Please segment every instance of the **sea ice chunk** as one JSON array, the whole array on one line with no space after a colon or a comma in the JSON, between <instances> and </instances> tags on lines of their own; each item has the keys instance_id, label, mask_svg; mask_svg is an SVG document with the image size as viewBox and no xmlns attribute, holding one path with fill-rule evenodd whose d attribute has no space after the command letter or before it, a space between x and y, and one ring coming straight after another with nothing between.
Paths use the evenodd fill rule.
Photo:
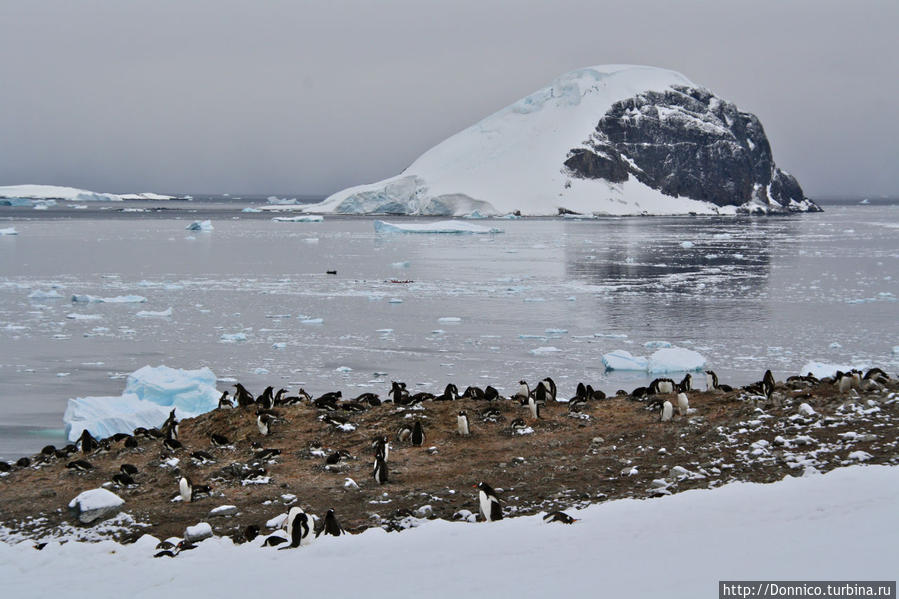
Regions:
<instances>
[{"instance_id":1,"label":"sea ice chunk","mask_svg":"<svg viewBox=\"0 0 899 599\"><path fill-rule=\"evenodd\" d=\"M54 289L47 291L37 289L33 291L28 295L28 299L52 299L61 298L62 296L59 292Z\"/></svg>"},{"instance_id":2,"label":"sea ice chunk","mask_svg":"<svg viewBox=\"0 0 899 599\"><path fill-rule=\"evenodd\" d=\"M688 371L698 371L703 369L706 363L705 357L695 351L675 346L673 347L659 349L650 356L648 368L649 372L654 373L662 373Z\"/></svg>"},{"instance_id":3,"label":"sea ice chunk","mask_svg":"<svg viewBox=\"0 0 899 599\"><path fill-rule=\"evenodd\" d=\"M190 371L162 366L156 367L146 366L129 375L123 395L116 397L87 397L70 399L63 418L66 428L66 435L72 441L76 440L85 428L96 437L103 438L118 433L131 433L137 426L154 427L161 425L173 407L178 418L192 417L210 411L217 406L220 392L215 389L216 377L208 367Z\"/></svg>"},{"instance_id":4,"label":"sea ice chunk","mask_svg":"<svg viewBox=\"0 0 899 599\"><path fill-rule=\"evenodd\" d=\"M374 220L374 226L376 233L438 233L471 234L502 233L503 230L496 228L490 228L462 221L451 220L428 223L410 223L406 224L390 223L379 220Z\"/></svg>"},{"instance_id":5,"label":"sea ice chunk","mask_svg":"<svg viewBox=\"0 0 899 599\"><path fill-rule=\"evenodd\" d=\"M139 295L127 295L104 298L90 295L80 294L72 295L71 301L75 303L142 303L147 302L147 298Z\"/></svg>"},{"instance_id":6,"label":"sea ice chunk","mask_svg":"<svg viewBox=\"0 0 899 599\"><path fill-rule=\"evenodd\" d=\"M214 228L210 220L206 220L202 221L195 221L186 227L186 230L195 231L212 231Z\"/></svg>"},{"instance_id":7,"label":"sea ice chunk","mask_svg":"<svg viewBox=\"0 0 899 599\"><path fill-rule=\"evenodd\" d=\"M321 222L325 219L320 215L299 215L301 216L279 217L273 217L272 220L278 222L301 222L306 223L317 222Z\"/></svg>"},{"instance_id":8,"label":"sea ice chunk","mask_svg":"<svg viewBox=\"0 0 899 599\"><path fill-rule=\"evenodd\" d=\"M640 356L634 356L625 350L617 350L602 355L602 362L607 370L640 371L646 371L650 362L644 357Z\"/></svg>"},{"instance_id":9,"label":"sea ice chunk","mask_svg":"<svg viewBox=\"0 0 899 599\"><path fill-rule=\"evenodd\" d=\"M172 307L170 307L163 311L138 311L134 316L144 318L148 318L161 317L159 318L171 317L173 313Z\"/></svg>"}]
</instances>

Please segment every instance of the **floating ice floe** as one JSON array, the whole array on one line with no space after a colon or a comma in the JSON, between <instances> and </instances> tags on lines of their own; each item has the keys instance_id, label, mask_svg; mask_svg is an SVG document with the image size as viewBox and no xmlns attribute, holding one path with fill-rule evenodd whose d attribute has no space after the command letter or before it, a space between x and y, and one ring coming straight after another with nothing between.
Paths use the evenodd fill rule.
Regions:
<instances>
[{"instance_id":1,"label":"floating ice floe","mask_svg":"<svg viewBox=\"0 0 899 599\"><path fill-rule=\"evenodd\" d=\"M102 315L95 314L70 313L66 315L66 318L74 320L97 320L102 319Z\"/></svg>"},{"instance_id":2,"label":"floating ice floe","mask_svg":"<svg viewBox=\"0 0 899 599\"><path fill-rule=\"evenodd\" d=\"M674 346L659 349L648 358L641 356L634 356L625 350L617 350L603 355L602 360L606 370L637 371L645 371L649 373L660 373L698 371L703 369L706 363L706 358L696 351Z\"/></svg>"},{"instance_id":3,"label":"floating ice floe","mask_svg":"<svg viewBox=\"0 0 899 599\"><path fill-rule=\"evenodd\" d=\"M220 342L225 343L234 343L247 341L247 334L240 332L239 333L223 334L220 337Z\"/></svg>"},{"instance_id":4,"label":"floating ice floe","mask_svg":"<svg viewBox=\"0 0 899 599\"><path fill-rule=\"evenodd\" d=\"M438 317L438 322L447 323L456 323L461 322L461 318L459 317L440 317L439 319Z\"/></svg>"},{"instance_id":5,"label":"floating ice floe","mask_svg":"<svg viewBox=\"0 0 899 599\"><path fill-rule=\"evenodd\" d=\"M31 291L28 296L29 299L57 299L63 297L60 293L54 289L48 291L38 290Z\"/></svg>"},{"instance_id":6,"label":"floating ice floe","mask_svg":"<svg viewBox=\"0 0 899 599\"><path fill-rule=\"evenodd\" d=\"M212 231L214 228L210 220L206 220L202 221L195 221L186 227L186 230L195 231Z\"/></svg>"},{"instance_id":7,"label":"floating ice floe","mask_svg":"<svg viewBox=\"0 0 899 599\"><path fill-rule=\"evenodd\" d=\"M246 207L240 212L245 213L260 213L263 211L259 209L251 207Z\"/></svg>"},{"instance_id":8,"label":"floating ice floe","mask_svg":"<svg viewBox=\"0 0 899 599\"><path fill-rule=\"evenodd\" d=\"M453 220L428 223L412 223L406 224L390 223L375 219L374 224L375 231L379 233L440 233L463 234L481 234L502 233L503 230L496 228L490 228L466 222Z\"/></svg>"},{"instance_id":9,"label":"floating ice floe","mask_svg":"<svg viewBox=\"0 0 899 599\"><path fill-rule=\"evenodd\" d=\"M83 294L77 294L72 296L71 301L74 303L143 303L147 302L147 297L136 295L128 295L109 297L101 297Z\"/></svg>"},{"instance_id":10,"label":"floating ice floe","mask_svg":"<svg viewBox=\"0 0 899 599\"><path fill-rule=\"evenodd\" d=\"M160 318L171 317L173 313L173 309L174 308L170 307L163 311L144 311L146 310L138 311L135 315L136 317L145 318Z\"/></svg>"},{"instance_id":11,"label":"floating ice floe","mask_svg":"<svg viewBox=\"0 0 899 599\"><path fill-rule=\"evenodd\" d=\"M803 365L799 372L800 374L805 375L809 373L818 378L831 377L835 375L837 371L847 372L855 368L864 370L867 366L858 364L854 366L845 364L836 364L811 361Z\"/></svg>"},{"instance_id":12,"label":"floating ice floe","mask_svg":"<svg viewBox=\"0 0 899 599\"><path fill-rule=\"evenodd\" d=\"M394 268L409 268L410 266L410 262L408 261L402 261L398 262L395 262L390 265Z\"/></svg>"},{"instance_id":13,"label":"floating ice floe","mask_svg":"<svg viewBox=\"0 0 899 599\"><path fill-rule=\"evenodd\" d=\"M665 341L649 341L643 344L646 349L651 349L668 348L672 347L672 343Z\"/></svg>"},{"instance_id":14,"label":"floating ice floe","mask_svg":"<svg viewBox=\"0 0 899 599\"><path fill-rule=\"evenodd\" d=\"M321 222L325 219L320 215L299 215L301 216L281 217L273 217L272 220L278 222L291 222L314 223Z\"/></svg>"},{"instance_id":15,"label":"floating ice floe","mask_svg":"<svg viewBox=\"0 0 899 599\"><path fill-rule=\"evenodd\" d=\"M536 356L549 354L556 353L562 351L558 348L553 346L543 346L530 350L529 353Z\"/></svg>"},{"instance_id":16,"label":"floating ice floe","mask_svg":"<svg viewBox=\"0 0 899 599\"><path fill-rule=\"evenodd\" d=\"M4 228L0 229L0 236L9 235L18 235L18 233L15 227L7 227L9 228Z\"/></svg>"},{"instance_id":17,"label":"floating ice floe","mask_svg":"<svg viewBox=\"0 0 899 599\"><path fill-rule=\"evenodd\" d=\"M300 323L306 325L320 325L324 322L323 318L305 318L300 320Z\"/></svg>"},{"instance_id":18,"label":"floating ice floe","mask_svg":"<svg viewBox=\"0 0 899 599\"><path fill-rule=\"evenodd\" d=\"M162 366L156 367L146 366L129 375L122 396L100 397L86 397L69 399L63 419L68 439L74 442L86 428L96 437L103 438L119 433L130 433L137 427L158 427L164 422L173 407L179 419L191 417L207 412L217 407L220 393L215 387L216 377L208 367L190 371Z\"/></svg>"},{"instance_id":19,"label":"floating ice floe","mask_svg":"<svg viewBox=\"0 0 899 599\"><path fill-rule=\"evenodd\" d=\"M680 243L680 246L685 249L688 249L694 247L694 243L690 241L684 241Z\"/></svg>"}]
</instances>

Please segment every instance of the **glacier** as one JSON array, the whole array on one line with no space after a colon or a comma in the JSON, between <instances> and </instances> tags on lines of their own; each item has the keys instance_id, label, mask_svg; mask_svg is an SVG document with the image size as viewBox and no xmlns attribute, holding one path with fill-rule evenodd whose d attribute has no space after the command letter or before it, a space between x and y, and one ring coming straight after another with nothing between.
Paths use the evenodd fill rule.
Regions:
<instances>
[{"instance_id":1,"label":"glacier","mask_svg":"<svg viewBox=\"0 0 899 599\"><path fill-rule=\"evenodd\" d=\"M724 214L817 210L817 206L804 198L794 178L774 167L767 141L756 118L711 94L675 71L646 66L603 65L579 69L562 75L546 87L518 101L432 147L398 175L373 183L342 190L302 210L313 213L390 214L479 217L512 214L543 216L576 213L581 215ZM713 149L728 146L731 159L744 168L765 171L750 182L734 175L744 193L744 205L722 202L731 178L711 195L704 189L681 193L689 184L670 181L612 146L598 124L628 102L638 102L621 116L632 126L653 117L659 124L651 133L692 136L692 131L707 136L697 143L703 164L678 164L672 168L702 170L717 163ZM775 199L800 197L802 201L776 203ZM660 156L655 161L664 166L670 161ZM639 111L648 105L652 112L647 116ZM692 171L680 179L693 180ZM630 154L642 156L636 147ZM730 172L729 165L718 170Z\"/></svg>"},{"instance_id":2,"label":"glacier","mask_svg":"<svg viewBox=\"0 0 899 599\"><path fill-rule=\"evenodd\" d=\"M130 433L137 427L159 427L174 407L177 418L190 418L217 408L220 393L216 388L216 376L208 367L192 370L175 369L164 366L154 367L147 365L128 375L125 389L121 396L70 398L63 417L67 439L74 442L86 428L96 438L105 438L117 433Z\"/></svg>"}]
</instances>

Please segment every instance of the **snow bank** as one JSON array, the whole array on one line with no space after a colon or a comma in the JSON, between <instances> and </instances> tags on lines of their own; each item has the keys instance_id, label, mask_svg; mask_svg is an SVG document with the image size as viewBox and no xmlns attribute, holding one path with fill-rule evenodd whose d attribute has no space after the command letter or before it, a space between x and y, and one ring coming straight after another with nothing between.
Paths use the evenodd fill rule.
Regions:
<instances>
[{"instance_id":1,"label":"snow bank","mask_svg":"<svg viewBox=\"0 0 899 599\"><path fill-rule=\"evenodd\" d=\"M186 227L186 230L197 231L210 231L215 230L210 220L204 220L202 221L195 221Z\"/></svg>"},{"instance_id":2,"label":"snow bank","mask_svg":"<svg viewBox=\"0 0 899 599\"><path fill-rule=\"evenodd\" d=\"M463 234L475 234L502 233L502 229L486 227L466 222L453 220L428 223L412 223L406 224L390 223L379 220L374 220L374 226L376 233L440 233Z\"/></svg>"},{"instance_id":3,"label":"snow bank","mask_svg":"<svg viewBox=\"0 0 899 599\"><path fill-rule=\"evenodd\" d=\"M0 197L11 198L46 199L81 201L122 201L122 196L115 194L94 192L70 187L42 185L29 185L0 186Z\"/></svg>"},{"instance_id":4,"label":"snow bank","mask_svg":"<svg viewBox=\"0 0 899 599\"><path fill-rule=\"evenodd\" d=\"M67 437L72 441L76 440L85 428L95 437L102 438L121 432L130 433L137 427L156 427L161 425L174 406L178 418L192 417L210 411L217 406L220 392L216 390L216 377L208 367L195 370L176 369L163 366L156 367L146 366L128 376L124 393L118 397L87 397L70 399L63 418Z\"/></svg>"},{"instance_id":5,"label":"snow bank","mask_svg":"<svg viewBox=\"0 0 899 599\"><path fill-rule=\"evenodd\" d=\"M213 538L174 559L152 559L157 539L145 537L130 545L53 542L38 552L28 543L0 546L0 564L5 594L13 598L58 596L61 581L84 597L120 596L123 580L134 597L178 595L234 596L246 586L247 571L265 582L266 594L294 596L302 579L302 596L357 597L395 594L394 581L402 580L407 589L426 588L429 596L455 598L483 594L490 589L502 589L502 595L517 598L571 596L696 598L714 595L718 580L744 580L750 572L775 580L882 580L895 566L895 512L899 497L899 468L884 466L851 466L818 476L787 478L772 484L734 483L712 490L692 490L652 500L618 500L566 512L581 520L571 525L545 524L539 516L513 518L487 524L434 520L398 534L377 529L337 538L323 536L307 547L283 551L260 547L262 539L236 546L227 538ZM539 564L539 575L516 575L524 564ZM346 576L346 564L353 564L353 576ZM470 495L469 508L476 507L476 496Z\"/></svg>"}]
</instances>

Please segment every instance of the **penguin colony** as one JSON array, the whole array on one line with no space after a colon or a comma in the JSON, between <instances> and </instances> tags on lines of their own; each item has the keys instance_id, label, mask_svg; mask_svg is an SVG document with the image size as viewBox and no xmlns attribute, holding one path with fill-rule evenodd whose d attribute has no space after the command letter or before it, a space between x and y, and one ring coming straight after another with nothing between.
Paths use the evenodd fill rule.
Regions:
<instances>
[{"instance_id":1,"label":"penguin colony","mask_svg":"<svg viewBox=\"0 0 899 599\"><path fill-rule=\"evenodd\" d=\"M234 462L224 469L241 481L266 476L265 462L278 458L281 450L262 446L268 438L288 434L291 423L278 412L279 407L304 404L316 408L319 421L335 427L345 426L349 421L346 415L371 409L386 401L399 406L415 406L424 402L466 399L484 401L487 405L474 414L483 423L496 423L504 420L503 411L488 404L505 400L493 386L482 388L469 385L461 395L455 385L449 383L439 395L424 392L410 393L403 382L393 382L385 399L374 393L364 393L352 399L344 399L340 391L329 392L314 398L301 388L294 396L281 388L276 394L270 386L256 398L241 384L234 385L234 405L227 391L223 392L218 405L218 410L232 410L242 418L254 418L259 437L251 443L255 453L252 460L246 464ZM65 468L77 474L96 470L87 458L122 448L143 452L148 443L159 442L160 457L180 455L186 468L175 470L174 498L189 504L216 494L211 485L194 483L187 471L187 464L201 465L216 462L223 453L235 452L235 444L223 432L207 431L208 450L185 447L179 439L180 426L173 409L167 419L156 429L137 428L130 434L117 434L105 439L96 439L85 429L76 443L60 449L48 445L34 458L21 458L14 466L0 461L0 473L65 460ZM690 414L689 393L693 392L692 376L688 374L679 382L662 377L630 392L618 391L616 395L638 402L646 409L659 412L658 420L665 424L677 419L688 419ZM337 536L345 534L332 508L321 522L296 505L289 510L284 525L286 536L272 535L265 540L264 546L283 545L282 550L303 547L322 534ZM557 388L552 378L545 378L532 387L524 380L519 381L517 390L507 401L516 401L526 413L512 420L506 430L509 435L541 419L541 407L557 400ZM873 368L864 373L859 371L837 372L834 377L820 380L810 375L789 377L785 385L793 390L828 382L841 394L887 385L893 380L881 369ZM424 415L400 427L393 435L397 443L410 447L424 447L427 436L427 427L453 428L451 423L429 422L423 412L415 412ZM389 484L390 435L381 433L371 441L372 479L377 486ZM491 522L502 519L503 509L499 494L486 481L476 483L478 512L482 521ZM575 415L590 403L605 400L605 393L579 382L574 396L568 400L568 411ZM142 473L132 464L122 463L108 481L114 488L132 488L142 483ZM777 384L769 369L760 380L740 389L751 396L771 398ZM347 450L324 452L320 446L310 448L310 452L318 451L324 459L323 469L337 471L353 457ZM461 410L456 414L455 433L460 439L478 438L478 426L472 426L468 411ZM195 546L185 541L158 547L157 557L173 557ZM731 387L720 384L714 370L705 372L707 392L726 393ZM576 520L561 511L544 515L544 521L570 524ZM259 534L258 527L252 525L245 530L245 540L251 540Z\"/></svg>"}]
</instances>

